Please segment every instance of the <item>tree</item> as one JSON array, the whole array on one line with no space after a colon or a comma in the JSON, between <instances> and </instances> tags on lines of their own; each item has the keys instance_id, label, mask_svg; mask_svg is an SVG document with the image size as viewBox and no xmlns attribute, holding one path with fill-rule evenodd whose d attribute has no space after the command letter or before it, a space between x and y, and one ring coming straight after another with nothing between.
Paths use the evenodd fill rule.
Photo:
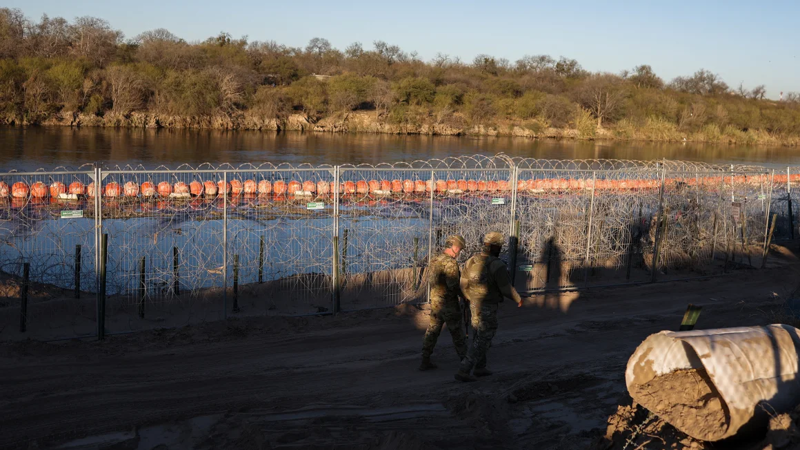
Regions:
<instances>
[{"instance_id":1,"label":"tree","mask_svg":"<svg viewBox=\"0 0 800 450\"><path fill-rule=\"evenodd\" d=\"M374 41L375 52L385 61L388 66L398 62L403 62L407 60L407 56L397 45L390 45L383 41Z\"/></svg>"},{"instance_id":2,"label":"tree","mask_svg":"<svg viewBox=\"0 0 800 450\"><path fill-rule=\"evenodd\" d=\"M597 120L597 127L600 128L604 119L611 118L621 107L626 97L626 93L622 81L619 77L608 74L598 74L592 76L583 82L576 94L576 100L594 116Z\"/></svg>"},{"instance_id":3,"label":"tree","mask_svg":"<svg viewBox=\"0 0 800 450\"><path fill-rule=\"evenodd\" d=\"M330 78L328 91L330 96L330 102L332 107L336 110L352 110L365 103L373 103L372 94L376 79L370 76L362 77L350 74Z\"/></svg>"},{"instance_id":4,"label":"tree","mask_svg":"<svg viewBox=\"0 0 800 450\"><path fill-rule=\"evenodd\" d=\"M305 51L310 54L321 56L330 51L331 51L332 47L329 41L323 38L316 37L311 39L306 47Z\"/></svg>"},{"instance_id":5,"label":"tree","mask_svg":"<svg viewBox=\"0 0 800 450\"><path fill-rule=\"evenodd\" d=\"M129 66L119 65L113 65L106 70L110 86L111 99L113 106L113 111L123 115L127 114L142 107L144 100L144 93L145 87L143 81L133 68Z\"/></svg>"},{"instance_id":6,"label":"tree","mask_svg":"<svg viewBox=\"0 0 800 450\"><path fill-rule=\"evenodd\" d=\"M23 46L25 29L30 25L20 9L0 8L0 57L5 58L14 57L18 55L20 50Z\"/></svg>"},{"instance_id":7,"label":"tree","mask_svg":"<svg viewBox=\"0 0 800 450\"><path fill-rule=\"evenodd\" d=\"M397 97L400 102L412 105L420 105L426 103L431 103L435 97L436 89L432 82L426 78L417 77L415 78L404 78L395 86L394 90Z\"/></svg>"},{"instance_id":8,"label":"tree","mask_svg":"<svg viewBox=\"0 0 800 450\"><path fill-rule=\"evenodd\" d=\"M359 58L364 54L364 50L360 42L354 42L345 49L345 53L346 57L351 58Z\"/></svg>"},{"instance_id":9,"label":"tree","mask_svg":"<svg viewBox=\"0 0 800 450\"><path fill-rule=\"evenodd\" d=\"M555 68L556 62L553 58L548 55L538 55L532 56L526 55L515 63L516 69L521 72L540 72L546 70L552 70Z\"/></svg>"},{"instance_id":10,"label":"tree","mask_svg":"<svg viewBox=\"0 0 800 450\"><path fill-rule=\"evenodd\" d=\"M97 66L102 67L111 61L123 36L121 32L116 30L111 29L110 25L104 20L87 16L77 18L72 29L72 36L70 40L72 43L72 51L77 57L81 57L90 61Z\"/></svg>"},{"instance_id":11,"label":"tree","mask_svg":"<svg viewBox=\"0 0 800 450\"><path fill-rule=\"evenodd\" d=\"M722 81L720 76L702 68L690 77L677 77L672 81L671 86L675 89L679 91L700 95L718 95L723 94L729 91L728 85Z\"/></svg>"},{"instance_id":12,"label":"tree","mask_svg":"<svg viewBox=\"0 0 800 450\"><path fill-rule=\"evenodd\" d=\"M649 65L639 65L633 69L633 73L628 76L627 78L632 84L638 88L644 88L659 89L663 88L664 84L663 80L657 76Z\"/></svg>"},{"instance_id":13,"label":"tree","mask_svg":"<svg viewBox=\"0 0 800 450\"><path fill-rule=\"evenodd\" d=\"M71 44L72 26L64 19L59 17L51 19L45 14L39 23L32 26L28 39L29 43L27 51L30 54L47 58L63 57L68 54Z\"/></svg>"},{"instance_id":14,"label":"tree","mask_svg":"<svg viewBox=\"0 0 800 450\"><path fill-rule=\"evenodd\" d=\"M566 58L562 56L555 65L554 69L556 73L560 76L566 78L579 78L584 75L584 71L580 64L575 60Z\"/></svg>"},{"instance_id":15,"label":"tree","mask_svg":"<svg viewBox=\"0 0 800 450\"><path fill-rule=\"evenodd\" d=\"M473 67L484 73L495 76L499 74L500 68L498 62L495 58L488 55L482 54L478 54L473 61Z\"/></svg>"},{"instance_id":16,"label":"tree","mask_svg":"<svg viewBox=\"0 0 800 450\"><path fill-rule=\"evenodd\" d=\"M759 85L752 89L750 93L750 98L756 99L759 100L763 100L766 94L766 90L765 85L761 84L763 85Z\"/></svg>"}]
</instances>

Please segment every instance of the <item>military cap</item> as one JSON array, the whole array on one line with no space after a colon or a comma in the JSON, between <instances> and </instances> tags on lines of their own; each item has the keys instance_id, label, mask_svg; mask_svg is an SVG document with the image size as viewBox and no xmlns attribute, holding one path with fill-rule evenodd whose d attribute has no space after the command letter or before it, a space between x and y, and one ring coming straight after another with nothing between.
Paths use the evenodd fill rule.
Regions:
<instances>
[{"instance_id":1,"label":"military cap","mask_svg":"<svg viewBox=\"0 0 800 450\"><path fill-rule=\"evenodd\" d=\"M447 248L452 247L453 245L457 245L462 249L466 247L466 242L464 238L460 235L451 235L446 239L445 246Z\"/></svg>"},{"instance_id":2,"label":"military cap","mask_svg":"<svg viewBox=\"0 0 800 450\"><path fill-rule=\"evenodd\" d=\"M489 232L484 237L484 244L502 246L504 243L504 238L502 233L496 232Z\"/></svg>"}]
</instances>

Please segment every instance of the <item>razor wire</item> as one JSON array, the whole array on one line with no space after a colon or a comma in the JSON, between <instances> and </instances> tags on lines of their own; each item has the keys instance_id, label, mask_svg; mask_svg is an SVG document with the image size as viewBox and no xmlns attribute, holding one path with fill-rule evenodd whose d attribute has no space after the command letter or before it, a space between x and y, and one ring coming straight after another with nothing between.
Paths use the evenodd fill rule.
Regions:
<instances>
[{"instance_id":1,"label":"razor wire","mask_svg":"<svg viewBox=\"0 0 800 450\"><path fill-rule=\"evenodd\" d=\"M509 264L518 289L529 292L645 280L655 271L687 270L706 274L724 270L731 264L758 265L757 256L766 241L771 214L780 214L775 239L791 235L797 201L787 210L800 169L788 168L783 179L762 167L681 161L589 160L542 160L497 154L390 163L331 166L279 164L209 164L149 168L139 165L67 168L25 173L0 173L0 270L7 283L0 297L0 308L19 308L19 281L24 263L30 264L30 279L40 292L30 300L29 319L52 327L55 336L91 334L95 319L100 234L108 235L106 278L108 331L125 331L157 326L176 326L235 315L316 314L427 301L427 267L430 257L441 250L448 235L461 233L468 243L460 262L481 249L481 236L493 230L518 240L515 254L506 245L502 258ZM16 328L14 314L6 314L0 333Z\"/></svg>"}]
</instances>

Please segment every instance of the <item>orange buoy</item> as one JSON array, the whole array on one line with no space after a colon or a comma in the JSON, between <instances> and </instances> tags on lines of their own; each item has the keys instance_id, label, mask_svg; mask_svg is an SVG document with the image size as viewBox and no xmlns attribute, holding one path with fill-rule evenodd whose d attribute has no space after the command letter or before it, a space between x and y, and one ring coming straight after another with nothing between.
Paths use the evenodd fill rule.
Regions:
<instances>
[{"instance_id":1,"label":"orange buoy","mask_svg":"<svg viewBox=\"0 0 800 450\"><path fill-rule=\"evenodd\" d=\"M316 191L316 183L312 181L309 180L302 183L302 191L306 192L315 193Z\"/></svg>"},{"instance_id":2,"label":"orange buoy","mask_svg":"<svg viewBox=\"0 0 800 450\"><path fill-rule=\"evenodd\" d=\"M66 187L64 183L56 181L51 184L49 188L50 192L50 197L55 198L59 197L59 195L67 193L66 192Z\"/></svg>"},{"instance_id":3,"label":"orange buoy","mask_svg":"<svg viewBox=\"0 0 800 450\"><path fill-rule=\"evenodd\" d=\"M491 192L495 192L499 190L499 183L496 181L489 181L487 184L487 190Z\"/></svg>"},{"instance_id":4,"label":"orange buoy","mask_svg":"<svg viewBox=\"0 0 800 450\"><path fill-rule=\"evenodd\" d=\"M477 190L480 191L487 191L487 182L482 180L481 180L477 182Z\"/></svg>"},{"instance_id":5,"label":"orange buoy","mask_svg":"<svg viewBox=\"0 0 800 450\"><path fill-rule=\"evenodd\" d=\"M187 184L181 181L179 181L174 184L173 190L175 194L188 194L190 193L189 186L185 185Z\"/></svg>"},{"instance_id":6,"label":"orange buoy","mask_svg":"<svg viewBox=\"0 0 800 450\"><path fill-rule=\"evenodd\" d=\"M258 183L257 190L259 195L267 195L272 193L272 184L270 181L266 180L260 180Z\"/></svg>"},{"instance_id":7,"label":"orange buoy","mask_svg":"<svg viewBox=\"0 0 800 450\"><path fill-rule=\"evenodd\" d=\"M524 180L518 180L517 187L517 191L524 191L528 189L528 182Z\"/></svg>"},{"instance_id":8,"label":"orange buoy","mask_svg":"<svg viewBox=\"0 0 800 450\"><path fill-rule=\"evenodd\" d=\"M402 182L402 192L407 193L413 193L415 188L414 183L411 179L407 179Z\"/></svg>"},{"instance_id":9,"label":"orange buoy","mask_svg":"<svg viewBox=\"0 0 800 450\"><path fill-rule=\"evenodd\" d=\"M342 188L343 193L348 194L354 194L356 191L356 184L351 181L347 181L343 183L343 190Z\"/></svg>"},{"instance_id":10,"label":"orange buoy","mask_svg":"<svg viewBox=\"0 0 800 450\"><path fill-rule=\"evenodd\" d=\"M78 181L74 181L76 182L72 182L69 186L69 192L70 194L79 195L84 195L85 193L85 188L84 184Z\"/></svg>"},{"instance_id":11,"label":"orange buoy","mask_svg":"<svg viewBox=\"0 0 800 450\"><path fill-rule=\"evenodd\" d=\"M409 180L403 181L396 179L391 182L390 190L394 193L403 193L406 189L406 182L411 186L408 186L413 193L413 183Z\"/></svg>"},{"instance_id":12,"label":"orange buoy","mask_svg":"<svg viewBox=\"0 0 800 450\"><path fill-rule=\"evenodd\" d=\"M380 185L380 190L388 192L394 190L392 189L393 185L393 182L388 180L381 180Z\"/></svg>"},{"instance_id":13,"label":"orange buoy","mask_svg":"<svg viewBox=\"0 0 800 450\"><path fill-rule=\"evenodd\" d=\"M205 197L206 196L216 196L218 192L218 186L215 182L211 181L205 181L203 184Z\"/></svg>"},{"instance_id":14,"label":"orange buoy","mask_svg":"<svg viewBox=\"0 0 800 450\"><path fill-rule=\"evenodd\" d=\"M0 181L0 198L6 198L8 197L10 193L10 189L7 183Z\"/></svg>"},{"instance_id":15,"label":"orange buoy","mask_svg":"<svg viewBox=\"0 0 800 450\"><path fill-rule=\"evenodd\" d=\"M200 182L196 180L193 180L189 185L190 193L191 195L196 196L198 197L203 195L204 189L204 185Z\"/></svg>"},{"instance_id":16,"label":"orange buoy","mask_svg":"<svg viewBox=\"0 0 800 450\"><path fill-rule=\"evenodd\" d=\"M414 192L418 193L422 193L426 192L427 183L424 181L420 180L416 180L414 186L415 186L414 191Z\"/></svg>"},{"instance_id":17,"label":"orange buoy","mask_svg":"<svg viewBox=\"0 0 800 450\"><path fill-rule=\"evenodd\" d=\"M457 182L457 189L460 190L464 192L468 190L468 185L467 181L463 179L459 179Z\"/></svg>"},{"instance_id":18,"label":"orange buoy","mask_svg":"<svg viewBox=\"0 0 800 450\"><path fill-rule=\"evenodd\" d=\"M437 180L435 184L436 186L436 191L439 192L446 192L448 189L448 184L449 183L444 180Z\"/></svg>"},{"instance_id":19,"label":"orange buoy","mask_svg":"<svg viewBox=\"0 0 800 450\"><path fill-rule=\"evenodd\" d=\"M158 183L157 190L159 195L163 197L168 197L172 192L172 186L169 182L165 181Z\"/></svg>"},{"instance_id":20,"label":"orange buoy","mask_svg":"<svg viewBox=\"0 0 800 450\"><path fill-rule=\"evenodd\" d=\"M94 197L95 195L95 191L94 186L95 186L94 182L91 182L87 185L86 190L86 195L89 197Z\"/></svg>"},{"instance_id":21,"label":"orange buoy","mask_svg":"<svg viewBox=\"0 0 800 450\"><path fill-rule=\"evenodd\" d=\"M132 181L129 181L124 184L123 189L124 196L129 197L134 197L138 196L139 191L139 187L138 184Z\"/></svg>"},{"instance_id":22,"label":"orange buoy","mask_svg":"<svg viewBox=\"0 0 800 450\"><path fill-rule=\"evenodd\" d=\"M301 183L297 181L293 180L288 183L287 192L291 195L301 191L302 187Z\"/></svg>"},{"instance_id":23,"label":"orange buoy","mask_svg":"<svg viewBox=\"0 0 800 450\"><path fill-rule=\"evenodd\" d=\"M369 186L367 182L363 180L359 180L356 184L356 189L357 193L361 194L365 194L369 192Z\"/></svg>"},{"instance_id":24,"label":"orange buoy","mask_svg":"<svg viewBox=\"0 0 800 450\"><path fill-rule=\"evenodd\" d=\"M276 196L285 194L287 189L287 187L286 183L282 180L278 180L273 183L273 191Z\"/></svg>"},{"instance_id":25,"label":"orange buoy","mask_svg":"<svg viewBox=\"0 0 800 450\"><path fill-rule=\"evenodd\" d=\"M17 198L25 198L28 196L29 190L28 186L23 182L17 182L12 185L11 193L12 191L12 197Z\"/></svg>"},{"instance_id":26,"label":"orange buoy","mask_svg":"<svg viewBox=\"0 0 800 450\"><path fill-rule=\"evenodd\" d=\"M473 180L468 180L467 183L467 190L473 192L474 192L478 190L478 185L477 181Z\"/></svg>"},{"instance_id":27,"label":"orange buoy","mask_svg":"<svg viewBox=\"0 0 800 450\"><path fill-rule=\"evenodd\" d=\"M317 190L318 194L322 195L326 195L330 193L330 183L324 181L320 181L318 182L317 183Z\"/></svg>"},{"instance_id":28,"label":"orange buoy","mask_svg":"<svg viewBox=\"0 0 800 450\"><path fill-rule=\"evenodd\" d=\"M241 181L235 179L230 181L231 191L231 192L233 196L237 196L243 193L243 185Z\"/></svg>"},{"instance_id":29,"label":"orange buoy","mask_svg":"<svg viewBox=\"0 0 800 450\"><path fill-rule=\"evenodd\" d=\"M152 197L156 195L156 190L155 186L152 182L146 181L141 184L141 192L142 196L147 198Z\"/></svg>"},{"instance_id":30,"label":"orange buoy","mask_svg":"<svg viewBox=\"0 0 800 450\"><path fill-rule=\"evenodd\" d=\"M368 183L370 193L374 193L381 190L381 185L379 181L375 180L370 180Z\"/></svg>"},{"instance_id":31,"label":"orange buoy","mask_svg":"<svg viewBox=\"0 0 800 450\"><path fill-rule=\"evenodd\" d=\"M115 198L119 196L120 194L120 189L121 191L119 184L115 182L109 182L104 188L104 196L107 197Z\"/></svg>"},{"instance_id":32,"label":"orange buoy","mask_svg":"<svg viewBox=\"0 0 800 450\"><path fill-rule=\"evenodd\" d=\"M226 182L222 180L217 183L218 189L218 194L223 195L227 195L231 193L231 191L232 187L230 182Z\"/></svg>"},{"instance_id":33,"label":"orange buoy","mask_svg":"<svg viewBox=\"0 0 800 450\"><path fill-rule=\"evenodd\" d=\"M251 195L257 193L257 183L253 180L246 180L243 184L243 189L245 194Z\"/></svg>"},{"instance_id":34,"label":"orange buoy","mask_svg":"<svg viewBox=\"0 0 800 450\"><path fill-rule=\"evenodd\" d=\"M506 180L501 180L497 182L498 188L498 190L503 191L510 191L510 185L508 181Z\"/></svg>"},{"instance_id":35,"label":"orange buoy","mask_svg":"<svg viewBox=\"0 0 800 450\"><path fill-rule=\"evenodd\" d=\"M30 191L32 198L46 198L48 189L45 184L41 182L36 182L30 186Z\"/></svg>"},{"instance_id":36,"label":"orange buoy","mask_svg":"<svg viewBox=\"0 0 800 450\"><path fill-rule=\"evenodd\" d=\"M446 183L446 189L449 190L457 190L458 188L458 184L456 180L447 180Z\"/></svg>"}]
</instances>

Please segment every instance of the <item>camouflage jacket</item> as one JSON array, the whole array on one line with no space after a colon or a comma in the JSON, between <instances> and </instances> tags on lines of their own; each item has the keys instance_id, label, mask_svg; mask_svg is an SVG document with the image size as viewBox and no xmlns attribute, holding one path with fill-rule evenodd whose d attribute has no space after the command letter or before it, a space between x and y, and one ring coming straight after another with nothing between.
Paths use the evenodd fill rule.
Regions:
<instances>
[{"instance_id":1,"label":"camouflage jacket","mask_svg":"<svg viewBox=\"0 0 800 450\"><path fill-rule=\"evenodd\" d=\"M462 295L460 287L460 270L457 261L452 257L444 253L441 253L433 258L431 262L429 279L430 289L430 297L431 303L438 302L442 302L457 305L459 295Z\"/></svg>"},{"instance_id":2,"label":"camouflage jacket","mask_svg":"<svg viewBox=\"0 0 800 450\"><path fill-rule=\"evenodd\" d=\"M511 284L505 263L500 259L485 253L481 253L470 258L465 264L463 276L461 280L461 288L467 300L477 305L485 304L496 304L503 301L504 297L512 298L517 303L521 302L521 298Z\"/></svg>"}]
</instances>

